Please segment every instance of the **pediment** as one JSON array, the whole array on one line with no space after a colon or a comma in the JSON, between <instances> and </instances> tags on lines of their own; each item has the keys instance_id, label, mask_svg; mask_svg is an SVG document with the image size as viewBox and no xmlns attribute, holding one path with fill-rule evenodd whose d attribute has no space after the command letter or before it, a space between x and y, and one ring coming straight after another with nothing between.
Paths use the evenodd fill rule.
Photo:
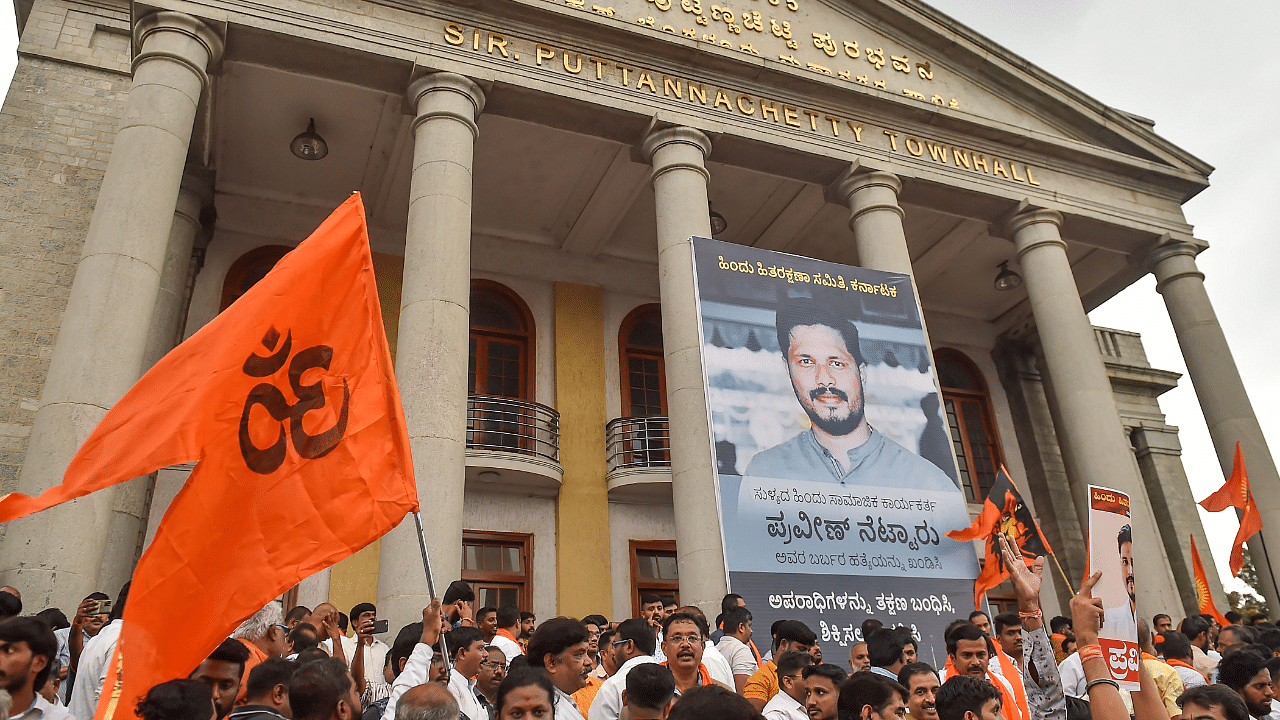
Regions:
<instances>
[{"instance_id":1,"label":"pediment","mask_svg":"<svg viewBox=\"0 0 1280 720\"><path fill-rule=\"evenodd\" d=\"M1059 144L1097 148L1195 176L1206 176L1213 168L1155 134L1150 122L1100 103L930 7L913 0L538 0L536 4L551 5L607 26L624 26L639 34L739 57L754 64L850 90L857 99L889 104L933 124L1020 144Z\"/></svg>"}]
</instances>

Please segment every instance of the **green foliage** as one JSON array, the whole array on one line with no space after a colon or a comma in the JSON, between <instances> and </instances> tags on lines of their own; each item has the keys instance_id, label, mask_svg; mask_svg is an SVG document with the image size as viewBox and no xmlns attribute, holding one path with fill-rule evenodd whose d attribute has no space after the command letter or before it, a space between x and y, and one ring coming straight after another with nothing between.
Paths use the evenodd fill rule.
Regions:
<instances>
[{"instance_id":1,"label":"green foliage","mask_svg":"<svg viewBox=\"0 0 1280 720\"><path fill-rule=\"evenodd\" d=\"M1258 613L1269 616L1267 605L1263 599L1259 585L1257 571L1251 560L1250 552L1246 546L1243 553L1243 565L1238 577L1253 589L1253 593L1227 592L1227 598L1231 609L1239 613L1245 618Z\"/></svg>"}]
</instances>

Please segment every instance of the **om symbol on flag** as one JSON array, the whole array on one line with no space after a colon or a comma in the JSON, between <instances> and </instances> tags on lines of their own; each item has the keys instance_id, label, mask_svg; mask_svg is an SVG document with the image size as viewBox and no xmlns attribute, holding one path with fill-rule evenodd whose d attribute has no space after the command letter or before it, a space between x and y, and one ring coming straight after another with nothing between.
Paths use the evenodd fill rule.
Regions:
<instances>
[{"instance_id":1,"label":"om symbol on flag","mask_svg":"<svg viewBox=\"0 0 1280 720\"><path fill-rule=\"evenodd\" d=\"M248 376L258 378L269 377L289 363L288 376L290 386L298 401L290 406L282 391L270 383L258 383L247 395L239 426L239 442L242 455L249 469L258 474L270 474L280 467L286 456L286 442L285 420L289 425L288 438L300 456L308 460L323 457L335 448L345 435L348 419L350 393L347 381L343 377L343 401L337 421L331 428L314 435L308 434L303 427L303 417L307 412L323 408L326 403L321 382L308 385L301 384L302 375L308 370L316 368L329 369L333 354L331 346L317 345L300 351L289 360L292 344L291 330L279 348L266 357L252 353L245 361L241 370ZM256 448L249 434L250 413L255 405L261 405L279 425L279 433L275 442L267 448ZM271 352L280 340L278 331L272 326L262 338L262 345Z\"/></svg>"}]
</instances>

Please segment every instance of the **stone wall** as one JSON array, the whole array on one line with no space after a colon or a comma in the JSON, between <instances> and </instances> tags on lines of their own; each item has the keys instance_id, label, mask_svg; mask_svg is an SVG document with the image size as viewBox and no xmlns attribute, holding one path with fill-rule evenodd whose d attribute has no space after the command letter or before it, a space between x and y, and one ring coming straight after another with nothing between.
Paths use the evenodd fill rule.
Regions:
<instances>
[{"instance_id":1,"label":"stone wall","mask_svg":"<svg viewBox=\"0 0 1280 720\"><path fill-rule=\"evenodd\" d=\"M12 491L25 454L27 440L92 211L130 84L128 18L127 9L42 0L34 4L20 40L18 65L0 114L0 493Z\"/></svg>"}]
</instances>

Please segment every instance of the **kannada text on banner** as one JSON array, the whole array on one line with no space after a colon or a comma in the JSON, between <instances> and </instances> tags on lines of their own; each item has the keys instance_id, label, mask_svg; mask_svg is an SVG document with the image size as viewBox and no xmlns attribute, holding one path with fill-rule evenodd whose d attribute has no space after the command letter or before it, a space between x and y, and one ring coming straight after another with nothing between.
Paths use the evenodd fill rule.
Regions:
<instances>
[{"instance_id":1,"label":"kannada text on banner","mask_svg":"<svg viewBox=\"0 0 1280 720\"><path fill-rule=\"evenodd\" d=\"M1091 570L1103 572L1094 590L1095 596L1103 599L1104 615L1098 641L1112 676L1127 690L1139 690L1140 649L1137 640L1133 535L1130 520L1130 499L1127 494L1112 489L1090 485L1089 542L1090 564Z\"/></svg>"},{"instance_id":2,"label":"kannada text on banner","mask_svg":"<svg viewBox=\"0 0 1280 720\"><path fill-rule=\"evenodd\" d=\"M945 533L970 523L942 414L931 362L909 277L697 238L692 241L725 551L731 590L744 596L758 628L783 618L802 620L816 632L827 653L860 641L859 625L868 618L913 628L921 660L945 662L941 630L948 620L967 613L978 568L973 546L946 538Z\"/></svg>"}]
</instances>

